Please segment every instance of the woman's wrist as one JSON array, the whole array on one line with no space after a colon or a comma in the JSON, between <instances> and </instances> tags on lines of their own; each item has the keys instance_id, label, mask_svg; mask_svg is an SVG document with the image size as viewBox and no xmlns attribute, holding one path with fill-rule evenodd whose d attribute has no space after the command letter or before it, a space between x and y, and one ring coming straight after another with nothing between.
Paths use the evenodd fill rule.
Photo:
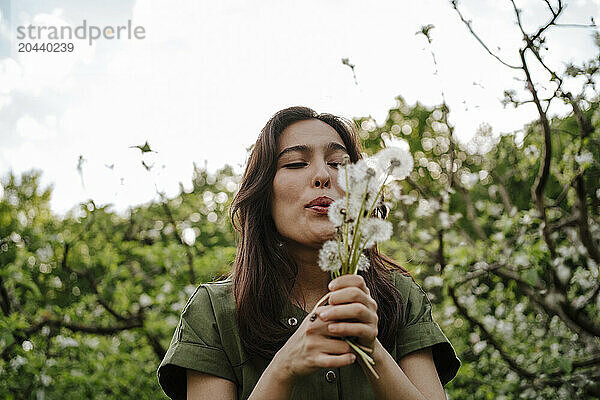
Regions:
<instances>
[{"instance_id":1,"label":"woman's wrist","mask_svg":"<svg viewBox=\"0 0 600 400\"><path fill-rule=\"evenodd\" d=\"M264 371L251 394L249 400L276 399L290 399L295 385L296 380L289 370L286 363L281 358L276 355L272 360Z\"/></svg>"},{"instance_id":2,"label":"woman's wrist","mask_svg":"<svg viewBox=\"0 0 600 400\"><path fill-rule=\"evenodd\" d=\"M270 373L279 381L283 384L290 385L292 388L295 384L297 379L296 378L290 369L290 363L285 360L282 355L278 351L275 355L271 362L267 368L271 370Z\"/></svg>"}]
</instances>

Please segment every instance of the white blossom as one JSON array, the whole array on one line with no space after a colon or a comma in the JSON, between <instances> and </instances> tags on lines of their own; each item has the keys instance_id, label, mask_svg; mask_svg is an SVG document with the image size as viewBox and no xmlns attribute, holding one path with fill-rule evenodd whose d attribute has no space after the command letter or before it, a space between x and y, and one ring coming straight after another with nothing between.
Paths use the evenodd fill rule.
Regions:
<instances>
[{"instance_id":1,"label":"white blossom","mask_svg":"<svg viewBox=\"0 0 600 400\"><path fill-rule=\"evenodd\" d=\"M592 153L587 150L585 150L580 153L582 154L575 155L575 161L580 165L581 165L589 163L593 163L593 157Z\"/></svg>"},{"instance_id":2,"label":"white blossom","mask_svg":"<svg viewBox=\"0 0 600 400\"><path fill-rule=\"evenodd\" d=\"M469 337L469 342L473 344L474 344L480 341L481 340L479 335L480 334L476 332L472 332Z\"/></svg>"},{"instance_id":3,"label":"white blossom","mask_svg":"<svg viewBox=\"0 0 600 400\"><path fill-rule=\"evenodd\" d=\"M152 304L152 298L148 295L144 293L144 294L141 295L139 299L139 303L141 307L146 307Z\"/></svg>"},{"instance_id":4,"label":"white blossom","mask_svg":"<svg viewBox=\"0 0 600 400\"><path fill-rule=\"evenodd\" d=\"M19 355L18 355L10 361L10 364L13 369L17 369L27 363L27 359Z\"/></svg>"},{"instance_id":5,"label":"white blossom","mask_svg":"<svg viewBox=\"0 0 600 400\"><path fill-rule=\"evenodd\" d=\"M489 329L487 330L492 330L497 325L497 321L494 317L490 315L486 315L485 317L484 315L482 322L485 328Z\"/></svg>"},{"instance_id":6,"label":"white blossom","mask_svg":"<svg viewBox=\"0 0 600 400\"><path fill-rule=\"evenodd\" d=\"M417 199L417 197L416 196L412 194L407 194L409 195L402 195L398 196L398 200L402 201L403 204L409 205L413 204Z\"/></svg>"},{"instance_id":7,"label":"white blossom","mask_svg":"<svg viewBox=\"0 0 600 400\"><path fill-rule=\"evenodd\" d=\"M40 376L41 381L44 386L48 386L52 381L52 378L49 376L42 373Z\"/></svg>"},{"instance_id":8,"label":"white blossom","mask_svg":"<svg viewBox=\"0 0 600 400\"><path fill-rule=\"evenodd\" d=\"M563 285L567 285L569 283L571 276L571 271L566 265L562 264L557 267L556 272L558 278L561 282Z\"/></svg>"},{"instance_id":9,"label":"white blossom","mask_svg":"<svg viewBox=\"0 0 600 400\"><path fill-rule=\"evenodd\" d=\"M434 287L439 287L443 286L443 280L441 277L432 275L425 278L423 282L424 287L429 290L430 289Z\"/></svg>"},{"instance_id":10,"label":"white blossom","mask_svg":"<svg viewBox=\"0 0 600 400\"><path fill-rule=\"evenodd\" d=\"M514 258L514 263L517 265L523 266L527 266L529 263L528 257L527 254L522 253L518 253Z\"/></svg>"},{"instance_id":11,"label":"white blossom","mask_svg":"<svg viewBox=\"0 0 600 400\"><path fill-rule=\"evenodd\" d=\"M481 342L477 342L473 347L473 352L477 355L481 353L485 348L487 346L487 342L485 341L479 341Z\"/></svg>"},{"instance_id":12,"label":"white blossom","mask_svg":"<svg viewBox=\"0 0 600 400\"><path fill-rule=\"evenodd\" d=\"M414 165L413 157L409 151L396 147L387 147L378 152L375 157L381 170L388 174L394 179L401 180L406 178L413 169Z\"/></svg>"},{"instance_id":13,"label":"white blossom","mask_svg":"<svg viewBox=\"0 0 600 400\"><path fill-rule=\"evenodd\" d=\"M438 202L434 200L419 199L419 203L416 211L415 212L415 217L427 217L432 215L437 212L441 208Z\"/></svg>"},{"instance_id":14,"label":"white blossom","mask_svg":"<svg viewBox=\"0 0 600 400\"><path fill-rule=\"evenodd\" d=\"M96 337L92 337L84 339L85 344L89 347L93 349L96 349L100 343L100 340Z\"/></svg>"},{"instance_id":15,"label":"white blossom","mask_svg":"<svg viewBox=\"0 0 600 400\"><path fill-rule=\"evenodd\" d=\"M318 263L321 269L324 271L330 272L339 270L341 267L341 261L339 256L338 245L337 241L330 240L324 243L323 247L320 249Z\"/></svg>"},{"instance_id":16,"label":"white blossom","mask_svg":"<svg viewBox=\"0 0 600 400\"><path fill-rule=\"evenodd\" d=\"M191 228L187 227L182 232L182 239L185 244L189 246L195 245L194 244L196 240L196 235L195 231Z\"/></svg>"},{"instance_id":17,"label":"white blossom","mask_svg":"<svg viewBox=\"0 0 600 400\"><path fill-rule=\"evenodd\" d=\"M417 233L417 236L421 242L428 242L432 239L432 235L430 234L426 231L422 230Z\"/></svg>"},{"instance_id":18,"label":"white blossom","mask_svg":"<svg viewBox=\"0 0 600 400\"><path fill-rule=\"evenodd\" d=\"M173 285L170 281L166 281L161 288L162 292L166 293L170 293L171 292L173 288Z\"/></svg>"},{"instance_id":19,"label":"white blossom","mask_svg":"<svg viewBox=\"0 0 600 400\"><path fill-rule=\"evenodd\" d=\"M71 347L78 347L79 343L74 339L69 337L65 337L61 335L57 335L55 339L60 348Z\"/></svg>"},{"instance_id":20,"label":"white blossom","mask_svg":"<svg viewBox=\"0 0 600 400\"><path fill-rule=\"evenodd\" d=\"M185 292L187 296L191 296L196 290L196 288L195 286L190 284L191 285L186 285L184 288L184 292Z\"/></svg>"},{"instance_id":21,"label":"white blossom","mask_svg":"<svg viewBox=\"0 0 600 400\"><path fill-rule=\"evenodd\" d=\"M479 175L476 173L468 173L468 172L461 175L460 178L461 183L468 189L470 189L476 184L479 179Z\"/></svg>"},{"instance_id":22,"label":"white blossom","mask_svg":"<svg viewBox=\"0 0 600 400\"><path fill-rule=\"evenodd\" d=\"M446 229L450 228L451 224L452 224L449 217L449 214L445 212L440 212L438 216L439 218L440 224L442 227L442 228Z\"/></svg>"}]
</instances>

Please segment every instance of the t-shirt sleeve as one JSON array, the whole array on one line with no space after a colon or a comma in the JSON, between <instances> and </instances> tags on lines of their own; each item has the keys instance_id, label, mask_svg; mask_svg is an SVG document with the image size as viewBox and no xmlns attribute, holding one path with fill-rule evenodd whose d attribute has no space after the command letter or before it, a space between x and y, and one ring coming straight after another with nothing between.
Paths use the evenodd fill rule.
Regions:
<instances>
[{"instance_id":1,"label":"t-shirt sleeve","mask_svg":"<svg viewBox=\"0 0 600 400\"><path fill-rule=\"evenodd\" d=\"M433 320L431 303L426 294L419 285L414 282L411 277L399 275L395 278L400 282L396 285L401 291L402 296L406 296L403 326L399 331L396 341L396 356L397 362L408 354L421 349L431 347L433 359L442 385L446 384L455 377L460 366L460 362L451 344L437 323Z\"/></svg>"},{"instance_id":2,"label":"t-shirt sleeve","mask_svg":"<svg viewBox=\"0 0 600 400\"><path fill-rule=\"evenodd\" d=\"M201 285L190 298L183 310L177 327L166 354L158 369L158 380L164 392L172 399L186 399L187 391L187 384L186 369L191 369L224 378L235 382L235 374L222 345L217 325L213 306L207 288Z\"/></svg>"}]
</instances>

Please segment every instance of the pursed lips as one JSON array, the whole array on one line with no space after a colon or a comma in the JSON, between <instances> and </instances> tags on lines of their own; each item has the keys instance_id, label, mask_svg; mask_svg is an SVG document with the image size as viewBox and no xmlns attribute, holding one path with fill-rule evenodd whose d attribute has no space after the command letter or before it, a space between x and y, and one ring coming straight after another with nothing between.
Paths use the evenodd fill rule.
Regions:
<instances>
[{"instance_id":1,"label":"pursed lips","mask_svg":"<svg viewBox=\"0 0 600 400\"><path fill-rule=\"evenodd\" d=\"M312 201L305 205L305 208L310 209L310 210L323 215L328 213L328 209L329 205L333 202L333 199L325 196L321 196L312 200Z\"/></svg>"}]
</instances>

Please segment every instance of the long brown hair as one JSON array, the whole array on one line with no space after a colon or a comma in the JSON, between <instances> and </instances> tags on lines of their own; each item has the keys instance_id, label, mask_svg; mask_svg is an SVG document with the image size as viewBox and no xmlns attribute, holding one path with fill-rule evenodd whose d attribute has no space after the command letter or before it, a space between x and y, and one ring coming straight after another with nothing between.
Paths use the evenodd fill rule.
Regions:
<instances>
[{"instance_id":1,"label":"long brown hair","mask_svg":"<svg viewBox=\"0 0 600 400\"><path fill-rule=\"evenodd\" d=\"M298 272L297 265L284 246L278 245L284 241L276 228L271 215L271 202L272 184L276 171L278 139L284 129L295 122L311 119L321 120L335 129L344 143L351 161L355 162L361 158L361 146L353 122L331 114L319 114L307 107L291 107L282 110L273 115L262 130L252 150L238 191L231 204L230 215L234 227L239 234L237 252L231 275L236 306L236 317L242 342L249 356L257 355L266 358L272 358L293 333L291 329L280 322L283 307L289 300ZM389 272L396 269L407 275L408 271L377 251L375 247L368 250L371 266L367 271L358 272L363 276L372 298L378 303L378 338L390 352L401 321L401 296L391 281ZM387 211L383 208L378 210L379 216L386 217Z\"/></svg>"}]
</instances>

